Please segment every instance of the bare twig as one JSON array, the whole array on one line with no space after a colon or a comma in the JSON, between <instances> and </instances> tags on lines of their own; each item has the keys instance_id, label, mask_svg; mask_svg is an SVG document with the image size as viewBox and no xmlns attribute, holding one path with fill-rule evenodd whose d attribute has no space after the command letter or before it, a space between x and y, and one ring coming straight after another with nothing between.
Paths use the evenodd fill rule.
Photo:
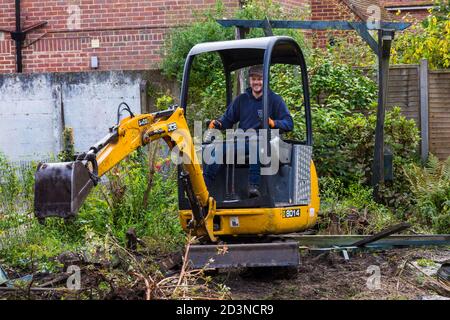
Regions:
<instances>
[{"instance_id":1,"label":"bare twig","mask_svg":"<svg viewBox=\"0 0 450 320\"><path fill-rule=\"evenodd\" d=\"M450 297L450 287L445 284L440 282L434 278L425 273L425 272L415 265L410 262L408 264L410 265L423 274L429 281L428 284L426 281L424 285L433 290L439 294L448 297Z\"/></svg>"},{"instance_id":2,"label":"bare twig","mask_svg":"<svg viewBox=\"0 0 450 320\"><path fill-rule=\"evenodd\" d=\"M43 288L41 287L46 287L67 279L69 276L70 275L66 274L65 275L58 277L57 278L50 281L44 283L37 286L38 287Z\"/></svg>"}]
</instances>

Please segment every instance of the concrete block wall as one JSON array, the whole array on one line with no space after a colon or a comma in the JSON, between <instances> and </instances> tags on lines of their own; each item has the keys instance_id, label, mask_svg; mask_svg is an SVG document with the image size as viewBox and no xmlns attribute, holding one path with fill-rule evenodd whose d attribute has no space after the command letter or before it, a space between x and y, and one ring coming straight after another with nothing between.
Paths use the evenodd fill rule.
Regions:
<instances>
[{"instance_id":1,"label":"concrete block wall","mask_svg":"<svg viewBox=\"0 0 450 320\"><path fill-rule=\"evenodd\" d=\"M75 151L86 151L92 145L108 133L108 128L115 124L117 120L117 108L120 102L125 101L135 113L141 113L141 84L148 76L145 72L133 71L108 71L103 72L20 74L0 75L0 151L12 161L22 161L47 159L58 154L62 148L62 132L65 125L74 128Z\"/></svg>"},{"instance_id":2,"label":"concrete block wall","mask_svg":"<svg viewBox=\"0 0 450 320\"><path fill-rule=\"evenodd\" d=\"M60 150L62 128L61 123L61 89L49 75L39 75L25 78L20 76L0 76L0 151L10 159L15 161L22 160L28 160L48 157L51 154L55 154Z\"/></svg>"}]
</instances>

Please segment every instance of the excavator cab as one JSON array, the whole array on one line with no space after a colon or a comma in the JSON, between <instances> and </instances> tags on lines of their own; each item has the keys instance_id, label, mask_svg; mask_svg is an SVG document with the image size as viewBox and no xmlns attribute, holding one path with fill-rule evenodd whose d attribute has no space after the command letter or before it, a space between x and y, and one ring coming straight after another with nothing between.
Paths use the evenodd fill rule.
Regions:
<instances>
[{"instance_id":1,"label":"excavator cab","mask_svg":"<svg viewBox=\"0 0 450 320\"><path fill-rule=\"evenodd\" d=\"M181 106L157 112L134 115L128 106L129 116L118 120L105 137L96 143L86 152L79 154L74 162L44 163L39 166L35 176L35 215L40 220L53 216L69 219L75 216L90 190L98 183L100 178L136 149L153 141L164 140L171 150L187 159L178 166L179 219L183 229L206 242L215 243L220 240L264 237L302 231L315 225L319 208L318 180L312 157L312 140L311 117L307 71L304 57L299 46L292 38L275 36L242 40L202 43L195 46L190 50L185 63L180 102ZM263 96L262 129L268 129L268 100L271 65L282 64L298 66L303 98L302 108L305 119L299 127L304 128L304 141L283 140L271 130L266 130L266 135L258 135L258 146L267 161L261 161L261 173L260 196L250 198L247 194L247 184L249 167L248 160L227 162L219 172L214 184L207 186L202 172L207 164L197 154L215 147L222 149L224 144L238 148L239 139L206 141L197 150L186 119L188 100L189 77L195 57L205 53L218 53L223 63L226 86L226 104L231 104L233 81L232 72L255 65L263 65ZM259 266L272 265L295 265L298 261L298 251L295 243L282 244L274 243L248 247L239 243L231 250L237 254L226 255L230 260L221 264L222 255L214 258L218 265L241 266L250 264ZM200 266L208 263L210 255L207 250L217 253L217 246L191 247L191 253L200 255L191 258ZM248 259L248 254L255 254L252 258Z\"/></svg>"},{"instance_id":2,"label":"excavator cab","mask_svg":"<svg viewBox=\"0 0 450 320\"><path fill-rule=\"evenodd\" d=\"M259 136L258 147L265 150L270 159L269 163L261 164L261 173L260 196L250 198L247 193L249 164L247 156L244 163L237 161L236 156L231 163L223 163L213 184L209 186L209 192L215 198L217 210L214 222L215 233L219 236L242 234L262 234L273 233L277 234L304 230L315 223L319 207L318 184L316 172L312 159L312 135L310 101L306 63L301 49L293 38L276 36L241 40L204 43L194 46L189 53L185 63L180 102L186 114L188 103L189 77L194 60L198 55L215 52L219 55L223 64L226 86L226 102L228 106L232 101L234 79L232 73L256 65L263 65L263 112L262 119L263 129L268 129L268 99L270 80L271 65L284 64L298 66L300 72L295 75L300 78L303 99L302 112L304 116L303 123L305 128L304 141L286 140L274 135L271 129L266 136ZM179 182L179 203L181 223L185 229L190 219L189 211L190 207L185 195L184 185ZM203 154L209 154L208 149L215 148L219 151L224 143L237 144L237 140L231 141L222 140L210 142L203 140L202 149ZM209 165L203 161L203 170Z\"/></svg>"}]
</instances>

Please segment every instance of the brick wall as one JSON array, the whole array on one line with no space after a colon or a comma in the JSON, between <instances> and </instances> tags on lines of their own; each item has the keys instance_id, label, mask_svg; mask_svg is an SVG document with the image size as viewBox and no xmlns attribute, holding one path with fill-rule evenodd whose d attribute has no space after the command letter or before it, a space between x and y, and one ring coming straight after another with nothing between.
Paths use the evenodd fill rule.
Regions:
<instances>
[{"instance_id":1,"label":"brick wall","mask_svg":"<svg viewBox=\"0 0 450 320\"><path fill-rule=\"evenodd\" d=\"M341 21L346 20L359 21L360 19L340 0L310 0L311 6L311 20L339 20ZM349 33L354 31L343 31L315 30L311 32L313 41L313 45L317 47L325 47L328 43L331 37L337 37L347 35L347 37Z\"/></svg>"},{"instance_id":2,"label":"brick wall","mask_svg":"<svg viewBox=\"0 0 450 320\"><path fill-rule=\"evenodd\" d=\"M28 34L23 53L23 72L57 72L90 70L90 56L97 56L99 60L99 70L136 70L156 68L160 58L160 50L164 36L170 28L185 24L192 20L194 12L200 12L215 5L215 0L170 0L166 1L132 0L22 0L22 25L26 27L36 22L48 21L46 26ZM15 73L15 44L8 33L3 33L0 37L0 73ZM15 29L15 0L0 0L0 29ZM223 0L228 15L238 7L239 0Z\"/></svg>"}]
</instances>

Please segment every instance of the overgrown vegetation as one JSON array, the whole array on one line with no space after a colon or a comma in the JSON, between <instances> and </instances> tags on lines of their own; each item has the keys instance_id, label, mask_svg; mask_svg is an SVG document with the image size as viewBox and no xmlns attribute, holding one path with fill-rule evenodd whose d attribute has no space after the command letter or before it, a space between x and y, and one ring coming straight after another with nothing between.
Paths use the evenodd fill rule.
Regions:
<instances>
[{"instance_id":1,"label":"overgrown vegetation","mask_svg":"<svg viewBox=\"0 0 450 320\"><path fill-rule=\"evenodd\" d=\"M431 226L433 230L439 233L450 233L450 156L444 163L431 154L425 167L412 163L404 167L406 177L411 188L413 204L417 207L417 213L414 217L419 224Z\"/></svg>"},{"instance_id":2,"label":"overgrown vegetation","mask_svg":"<svg viewBox=\"0 0 450 320\"><path fill-rule=\"evenodd\" d=\"M33 261L43 270L57 266L49 259L64 251L85 251L94 250L107 236L117 239L121 244L126 244L126 234L130 227L134 229L138 237L142 239L147 249L154 254L171 252L183 243L184 238L178 221L176 191L176 183L174 170L168 170L165 160L158 152L159 148L155 145L148 150L143 149L134 153L109 173L87 199L75 221L67 223L58 218L48 218L44 225L38 224L32 212L33 190L35 165L18 171L1 156L0 161L0 175L3 180L0 184L2 199L0 211L0 250L3 261L24 267Z\"/></svg>"},{"instance_id":3,"label":"overgrown vegetation","mask_svg":"<svg viewBox=\"0 0 450 320\"><path fill-rule=\"evenodd\" d=\"M374 233L398 221L411 221L416 232L450 233L450 158L441 163L433 155L424 167L419 164L417 157L419 138L418 130L413 120L408 120L401 115L400 108L394 108L386 113L385 132L385 144L393 153L394 181L385 183L380 190L381 201L374 202L370 185L376 115L377 85L353 66L338 62L342 51L335 47L323 52L311 49L299 31L275 30L277 34L291 35L300 43L308 61L314 133L314 158L320 178L321 208L319 231L325 233ZM127 232L132 228L149 257L156 257L180 248L185 239L178 220L177 202L176 172L157 143L134 153L107 174L100 185L89 196L75 221L67 223L59 219L48 219L45 225L38 224L32 213L33 190L35 165L18 169L0 155L0 264L5 262L19 270L31 266L34 270L45 272L60 269L62 264L54 257L66 251L77 252L94 259L100 254L112 260L117 254L117 245L124 246L127 242ZM190 81L191 86L188 113L189 121L213 119L225 110L225 81L218 56L204 55L196 59ZM200 42L233 39L233 30L222 28L215 22L215 17L222 17L225 8L219 3L216 10L198 16L198 21L190 26L173 31L166 45L162 68L167 77L180 81L186 55L192 46ZM276 65L271 68L270 88L283 97L291 111L295 122L294 131L288 134L289 138L304 140L305 128L302 109L303 97L298 68ZM248 1L243 9L236 13L235 18L298 19L300 13L285 14L279 6L268 0ZM64 161L73 158L73 143L69 128L64 135L65 147L59 158ZM175 101L168 93L156 98L156 109L164 109ZM429 21L429 28L450 27L444 16ZM438 66L440 58L430 52L430 62ZM262 36L262 30L251 31L247 37ZM406 48L400 55L410 62Z\"/></svg>"}]
</instances>

